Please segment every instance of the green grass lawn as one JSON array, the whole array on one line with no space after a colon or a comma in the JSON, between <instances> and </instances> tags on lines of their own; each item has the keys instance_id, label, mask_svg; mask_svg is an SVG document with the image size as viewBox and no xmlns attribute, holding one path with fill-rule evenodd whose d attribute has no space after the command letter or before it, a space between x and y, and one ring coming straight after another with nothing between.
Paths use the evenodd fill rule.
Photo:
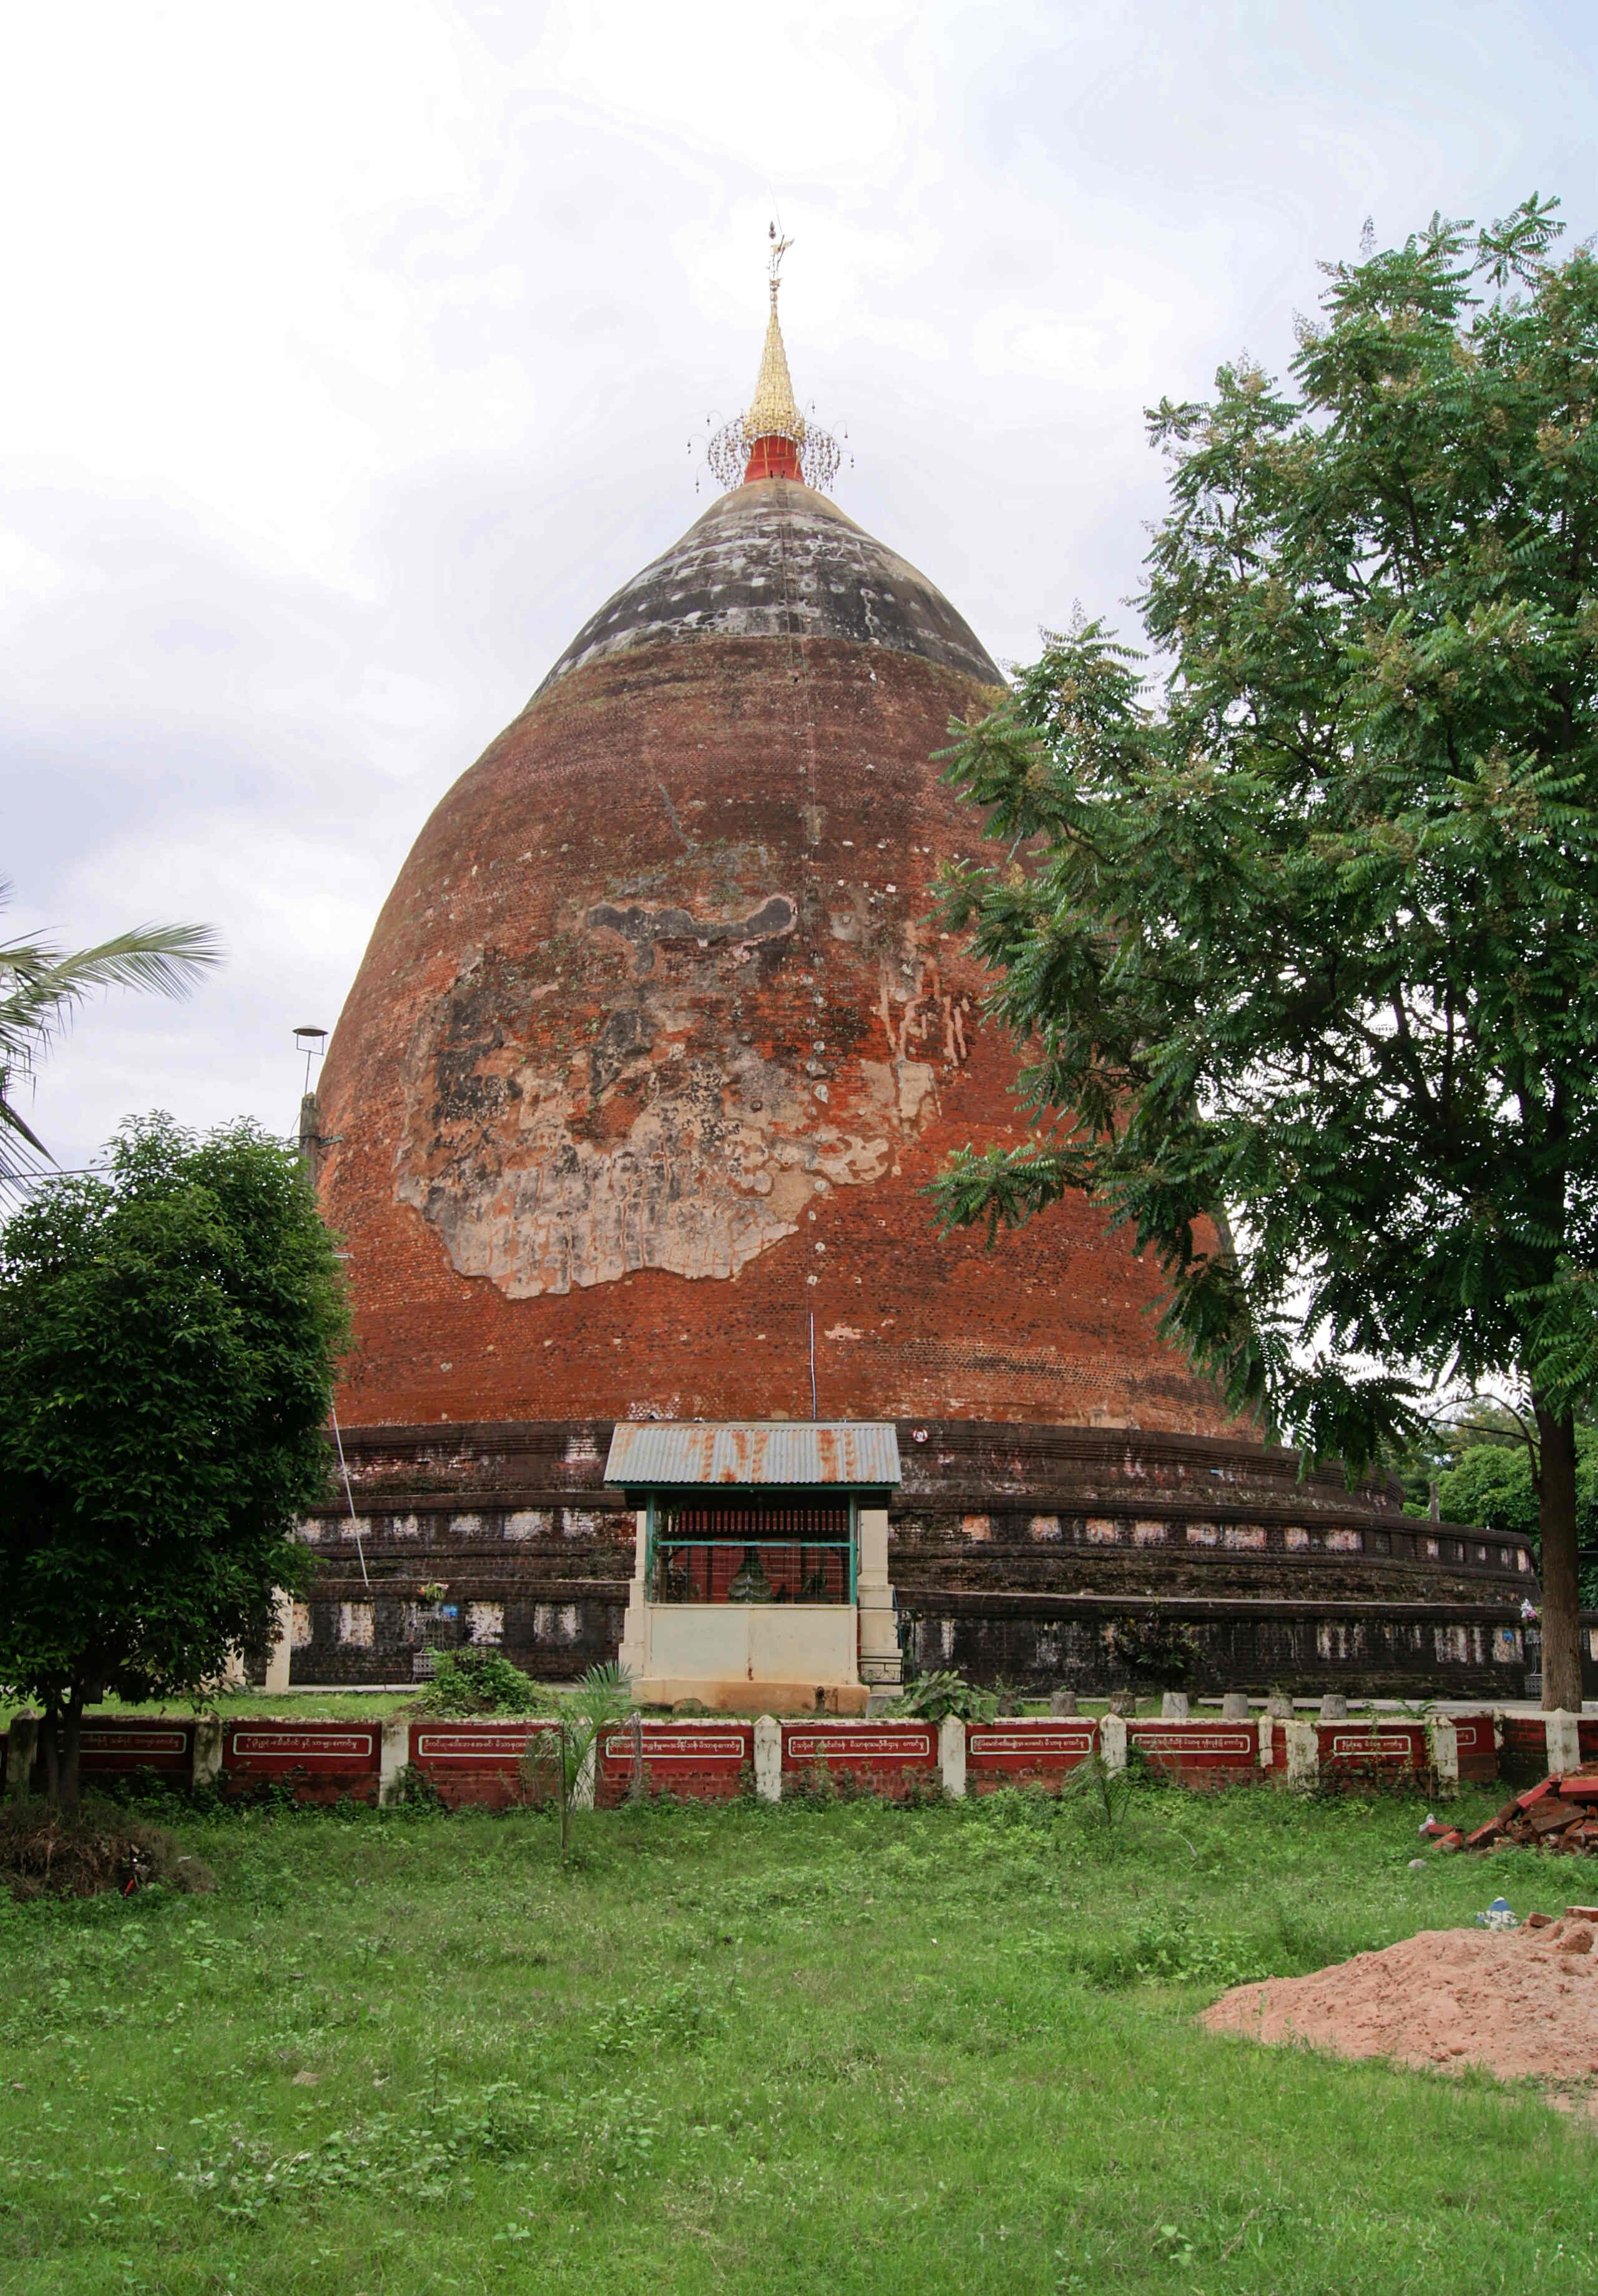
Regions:
<instances>
[{"instance_id":1,"label":"green grass lawn","mask_svg":"<svg viewBox=\"0 0 1598 2296\"><path fill-rule=\"evenodd\" d=\"M1140 1784L1120 1833L1106 1838L1083 1808L1013 1793L958 1806L642 1807L581 1819L572 1866L558 1868L549 1822L533 1814L227 1813L177 1821L219 1878L216 1895L0 1906L0 2287L10 2296L333 2296L435 2291L738 2292L738 2296L1035 2296L1136 2289L1257 2296L1446 2296L1598 2289L1595 2132L1524 2089L1339 2062L1201 2033L1193 2013L1233 1980L1301 1971L1469 1915L1501 1890L1519 1910L1561 1906L1587 1869L1519 1852L1408 1871L1420 1810L1411 1801L1302 1802L1261 1787L1207 1798Z\"/></svg>"}]
</instances>

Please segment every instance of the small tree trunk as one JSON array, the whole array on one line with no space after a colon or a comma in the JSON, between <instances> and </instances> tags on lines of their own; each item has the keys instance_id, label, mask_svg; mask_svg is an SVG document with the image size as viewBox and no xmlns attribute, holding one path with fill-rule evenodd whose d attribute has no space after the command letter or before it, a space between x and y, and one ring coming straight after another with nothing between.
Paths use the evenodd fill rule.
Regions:
<instances>
[{"instance_id":1,"label":"small tree trunk","mask_svg":"<svg viewBox=\"0 0 1598 2296\"><path fill-rule=\"evenodd\" d=\"M60 1808L60 1731L61 1711L59 1701L53 1695L45 1703L39 1741L43 1760L46 1804L54 1810Z\"/></svg>"},{"instance_id":2,"label":"small tree trunk","mask_svg":"<svg viewBox=\"0 0 1598 2296\"><path fill-rule=\"evenodd\" d=\"M1580 1712L1582 1704L1578 1587L1575 1435L1572 1413L1551 1411L1534 1392L1533 1404L1539 1436L1538 1502L1541 1561L1544 1709Z\"/></svg>"},{"instance_id":3,"label":"small tree trunk","mask_svg":"<svg viewBox=\"0 0 1598 2296\"><path fill-rule=\"evenodd\" d=\"M65 1816L75 1816L79 1807L81 1731L84 1695L82 1685L73 1685L62 1718L59 1795L59 1804Z\"/></svg>"}]
</instances>

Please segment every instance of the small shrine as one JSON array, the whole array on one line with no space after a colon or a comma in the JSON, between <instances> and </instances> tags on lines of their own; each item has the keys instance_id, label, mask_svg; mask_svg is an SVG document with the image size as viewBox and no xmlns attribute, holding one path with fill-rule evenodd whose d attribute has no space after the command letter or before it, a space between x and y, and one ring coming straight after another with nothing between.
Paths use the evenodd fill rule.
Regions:
<instances>
[{"instance_id":1,"label":"small shrine","mask_svg":"<svg viewBox=\"0 0 1598 2296\"><path fill-rule=\"evenodd\" d=\"M887 1571L887 1503L902 1479L896 1431L893 1423L751 1422L708 1423L621 1423L614 1429L605 1480L623 1491L637 1517L635 1562L620 1657L641 1702L669 1705L693 1697L713 1710L864 1710L869 1688L899 1685L901 1660L894 1599Z\"/></svg>"}]
</instances>

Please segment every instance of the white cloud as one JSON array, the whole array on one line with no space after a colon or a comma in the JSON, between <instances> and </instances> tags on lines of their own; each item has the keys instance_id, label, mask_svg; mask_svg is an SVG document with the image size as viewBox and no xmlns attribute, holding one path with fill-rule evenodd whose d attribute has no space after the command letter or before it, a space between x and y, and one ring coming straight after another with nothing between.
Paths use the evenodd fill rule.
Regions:
<instances>
[{"instance_id":1,"label":"white cloud","mask_svg":"<svg viewBox=\"0 0 1598 2296\"><path fill-rule=\"evenodd\" d=\"M334 1016L391 877L433 802L526 699L582 619L698 512L687 442L744 402L759 351L765 226L774 199L794 241L783 308L797 386L850 439L844 506L940 581L1001 656L1017 657L1079 597L1097 611L1132 590L1162 476L1142 438L1145 402L1196 391L1240 344L1281 363L1323 255L1350 252L1366 212L1391 234L1446 211L1499 213L1535 184L1587 200L1594 106L1589 13L1570 4L1393 8L1376 0L846 0L530 5L530 0L283 0L268 12L191 0L66 0L9 20L0 102L8 356L0 365L0 872L19 884L12 920L84 940L152 914L216 919L231 961L183 1008L117 998L86 1013L45 1074L36 1113L54 1145L77 1160L127 1109L161 1104L202 1123L248 1109L286 1127L300 1091L292 1025Z\"/></svg>"}]
</instances>

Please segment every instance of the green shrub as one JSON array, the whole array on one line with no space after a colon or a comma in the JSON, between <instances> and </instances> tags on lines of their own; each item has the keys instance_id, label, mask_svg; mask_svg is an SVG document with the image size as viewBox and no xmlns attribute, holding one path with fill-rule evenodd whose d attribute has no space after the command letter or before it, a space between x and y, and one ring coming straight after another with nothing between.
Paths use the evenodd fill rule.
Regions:
<instances>
[{"instance_id":1,"label":"green shrub","mask_svg":"<svg viewBox=\"0 0 1598 2296\"><path fill-rule=\"evenodd\" d=\"M997 1696L968 1684L957 1671L948 1670L921 1675L894 1702L890 1711L899 1716L939 1722L951 1716L968 1721L991 1720L997 1710Z\"/></svg>"},{"instance_id":2,"label":"green shrub","mask_svg":"<svg viewBox=\"0 0 1598 2296\"><path fill-rule=\"evenodd\" d=\"M419 1702L427 1711L442 1715L532 1714L551 1711L553 1696L494 1649L469 1647L438 1652L434 1679Z\"/></svg>"}]
</instances>

